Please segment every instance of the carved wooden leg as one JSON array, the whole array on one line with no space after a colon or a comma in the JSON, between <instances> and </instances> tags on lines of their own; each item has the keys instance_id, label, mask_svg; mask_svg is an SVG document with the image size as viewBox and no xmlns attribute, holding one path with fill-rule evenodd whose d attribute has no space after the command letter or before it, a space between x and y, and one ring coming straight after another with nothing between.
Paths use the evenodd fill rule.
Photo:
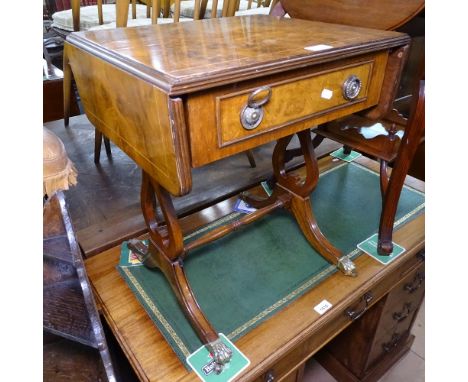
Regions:
<instances>
[{"instance_id":1,"label":"carved wooden leg","mask_svg":"<svg viewBox=\"0 0 468 382\"><path fill-rule=\"evenodd\" d=\"M129 247L140 259L145 266L152 268L158 267L168 280L185 314L201 340L212 354L217 364L215 372L222 372L223 365L230 361L233 352L222 343L218 335L202 312L191 289L183 268L183 261L185 253L182 232L175 213L170 194L147 175L143 171L141 194L141 205L145 221L149 230L150 240L150 245L147 247L137 240L129 241ZM162 211L166 225L161 228L156 213L156 198Z\"/></svg>"},{"instance_id":2,"label":"carved wooden leg","mask_svg":"<svg viewBox=\"0 0 468 382\"><path fill-rule=\"evenodd\" d=\"M386 191L387 191L389 181L388 170L387 172L388 166L388 162L382 159L380 161L380 185L382 200L384 200Z\"/></svg>"},{"instance_id":3,"label":"carved wooden leg","mask_svg":"<svg viewBox=\"0 0 468 382\"><path fill-rule=\"evenodd\" d=\"M291 195L290 210L296 219L303 234L314 248L327 260L338 267L345 275L356 276L356 269L354 263L350 260L348 256L342 256L339 250L328 241L319 228L311 208L310 193L315 189L318 179L319 174L318 165L315 157L312 140L311 141L310 132L306 130L298 133L302 152L305 160L306 172L306 176L305 181L301 184L294 178L285 171L285 159L286 148L290 141L292 136L287 137L280 139L275 147L273 155L273 161L274 173L277 180L277 186L279 190L283 190Z\"/></svg>"},{"instance_id":4,"label":"carved wooden leg","mask_svg":"<svg viewBox=\"0 0 468 382\"><path fill-rule=\"evenodd\" d=\"M425 124L425 118L424 114L425 108L424 80L420 82L419 95L414 111L405 131L391 175L383 203L379 229L378 252L384 255L389 255L393 250L392 236L393 232L393 226L399 199L408 170L412 160L416 152L424 132Z\"/></svg>"}]
</instances>

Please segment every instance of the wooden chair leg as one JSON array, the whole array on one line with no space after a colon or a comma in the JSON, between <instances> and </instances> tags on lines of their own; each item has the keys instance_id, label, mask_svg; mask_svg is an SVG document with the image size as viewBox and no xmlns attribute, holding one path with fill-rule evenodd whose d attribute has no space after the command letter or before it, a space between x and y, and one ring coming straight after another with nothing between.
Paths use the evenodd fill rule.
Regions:
<instances>
[{"instance_id":1,"label":"wooden chair leg","mask_svg":"<svg viewBox=\"0 0 468 382\"><path fill-rule=\"evenodd\" d=\"M247 150L246 153L248 159L250 164L251 168L255 168L256 167L256 163L252 150Z\"/></svg>"},{"instance_id":2,"label":"wooden chair leg","mask_svg":"<svg viewBox=\"0 0 468 382\"><path fill-rule=\"evenodd\" d=\"M109 138L108 138L105 136L103 136L105 147L106 153L108 157L111 157L112 155L110 143Z\"/></svg>"},{"instance_id":3,"label":"wooden chair leg","mask_svg":"<svg viewBox=\"0 0 468 382\"><path fill-rule=\"evenodd\" d=\"M421 139L424 133L425 125L425 84L423 79L420 83L419 93L416 105L401 142L398 153L387 188L384 199L379 228L378 252L383 255L388 255L392 253L393 249L392 235L394 222L401 191L412 160L416 152Z\"/></svg>"},{"instance_id":4,"label":"wooden chair leg","mask_svg":"<svg viewBox=\"0 0 468 382\"><path fill-rule=\"evenodd\" d=\"M382 200L384 200L386 192L388 188L389 179L388 172L388 162L382 159L380 161L380 185Z\"/></svg>"},{"instance_id":5,"label":"wooden chair leg","mask_svg":"<svg viewBox=\"0 0 468 382\"><path fill-rule=\"evenodd\" d=\"M103 135L98 129L95 129L95 138L94 157L94 162L95 164L99 163L100 159L101 147L102 143Z\"/></svg>"},{"instance_id":6,"label":"wooden chair leg","mask_svg":"<svg viewBox=\"0 0 468 382\"><path fill-rule=\"evenodd\" d=\"M102 144L102 141L104 141L105 148L107 156L110 158L112 157L110 142L108 138L104 136L102 132L101 132L97 129L95 129L95 138L94 159L94 163L96 164L100 162L100 156Z\"/></svg>"}]
</instances>

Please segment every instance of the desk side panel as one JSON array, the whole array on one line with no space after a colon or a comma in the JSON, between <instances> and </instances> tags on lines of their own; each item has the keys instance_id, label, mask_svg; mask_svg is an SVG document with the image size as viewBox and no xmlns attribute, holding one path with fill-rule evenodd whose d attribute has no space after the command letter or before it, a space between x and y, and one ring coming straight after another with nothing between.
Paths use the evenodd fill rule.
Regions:
<instances>
[{"instance_id":1,"label":"desk side panel","mask_svg":"<svg viewBox=\"0 0 468 382\"><path fill-rule=\"evenodd\" d=\"M64 59L71 67L86 114L93 125L133 159L137 164L173 195L182 195L188 193L191 187L191 175L182 102L178 99L173 99L153 85L128 73L101 59L70 44L65 44Z\"/></svg>"}]
</instances>

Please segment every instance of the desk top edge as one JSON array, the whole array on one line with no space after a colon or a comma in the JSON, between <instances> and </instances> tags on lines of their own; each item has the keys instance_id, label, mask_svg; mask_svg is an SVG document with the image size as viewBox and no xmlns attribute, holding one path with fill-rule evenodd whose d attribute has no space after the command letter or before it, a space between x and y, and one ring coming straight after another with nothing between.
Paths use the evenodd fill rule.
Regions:
<instances>
[{"instance_id":1,"label":"desk top edge","mask_svg":"<svg viewBox=\"0 0 468 382\"><path fill-rule=\"evenodd\" d=\"M190 23L167 24L133 28L124 28L94 32L79 32L70 34L66 42L148 82L153 84L171 96L175 96L285 71L332 61L337 58L351 57L375 51L389 49L408 44L410 40L409 36L400 32L384 31L296 19L281 19L269 16L249 16L201 20ZM213 29L222 34L218 41L199 47L194 47L190 40L180 40L180 34L184 32L188 39L195 35L194 40L208 32L213 33ZM181 46L170 48L154 42L177 33ZM336 42L339 46L323 50L311 51L303 48L323 42ZM185 62L181 60L176 64L174 58L189 57ZM286 34L278 40L278 32ZM262 38L262 44L258 44L258 38Z\"/></svg>"}]
</instances>

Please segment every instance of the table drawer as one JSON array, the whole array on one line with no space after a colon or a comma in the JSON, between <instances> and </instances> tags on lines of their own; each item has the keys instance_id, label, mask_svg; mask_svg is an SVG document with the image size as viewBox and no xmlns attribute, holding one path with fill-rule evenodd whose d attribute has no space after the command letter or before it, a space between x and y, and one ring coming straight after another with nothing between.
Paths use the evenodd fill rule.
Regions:
<instances>
[{"instance_id":1,"label":"table drawer","mask_svg":"<svg viewBox=\"0 0 468 382\"><path fill-rule=\"evenodd\" d=\"M190 97L187 101L188 121L192 155L192 165L196 167L235 153L249 149L311 127L316 124L326 122L370 107L378 103L387 60L387 51L310 68L240 83L239 85L224 87Z\"/></svg>"},{"instance_id":2,"label":"table drawer","mask_svg":"<svg viewBox=\"0 0 468 382\"><path fill-rule=\"evenodd\" d=\"M373 69L373 59L369 61L318 73L303 77L270 84L236 93L223 95L216 98L217 128L219 140L218 145L222 147L281 128L299 121L332 111L347 106L352 103L364 102L367 98L368 86ZM266 102L263 106L252 109L263 113L263 117L258 120L259 124L255 127L243 126L241 119L242 110L248 104L248 100L255 92L259 92L257 99L252 98L253 103L261 101ZM362 84L356 97L352 99L346 99L342 90L343 86L347 80L354 78Z\"/></svg>"},{"instance_id":3,"label":"table drawer","mask_svg":"<svg viewBox=\"0 0 468 382\"><path fill-rule=\"evenodd\" d=\"M406 340L424 295L424 262L421 265L407 275L389 294L386 301L376 333L376 337L369 353L368 368L383 356L397 348L399 344Z\"/></svg>"}]
</instances>

